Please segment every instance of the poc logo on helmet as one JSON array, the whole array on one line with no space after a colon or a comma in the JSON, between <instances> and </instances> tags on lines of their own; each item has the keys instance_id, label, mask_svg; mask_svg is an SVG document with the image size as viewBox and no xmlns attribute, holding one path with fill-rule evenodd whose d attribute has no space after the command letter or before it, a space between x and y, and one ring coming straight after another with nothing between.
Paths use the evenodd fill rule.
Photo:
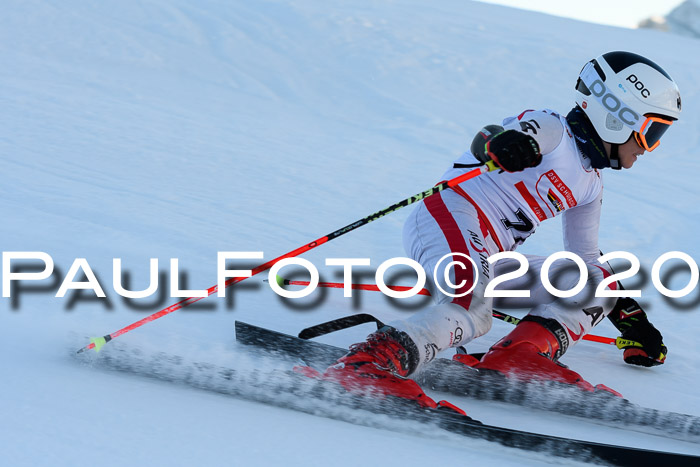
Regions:
<instances>
[{"instance_id":1,"label":"poc logo on helmet","mask_svg":"<svg viewBox=\"0 0 700 467\"><path fill-rule=\"evenodd\" d=\"M639 119L639 115L628 107L622 105L622 103L614 94L610 93L605 85L600 79L596 79L589 88L592 94L596 96L607 110L617 118L629 126L634 126Z\"/></svg>"},{"instance_id":2,"label":"poc logo on helmet","mask_svg":"<svg viewBox=\"0 0 700 467\"><path fill-rule=\"evenodd\" d=\"M632 75L628 76L626 80L632 83L637 90L641 93L642 97L647 98L650 96L650 92L641 81L640 82L636 76L637 75L631 74Z\"/></svg>"}]
</instances>

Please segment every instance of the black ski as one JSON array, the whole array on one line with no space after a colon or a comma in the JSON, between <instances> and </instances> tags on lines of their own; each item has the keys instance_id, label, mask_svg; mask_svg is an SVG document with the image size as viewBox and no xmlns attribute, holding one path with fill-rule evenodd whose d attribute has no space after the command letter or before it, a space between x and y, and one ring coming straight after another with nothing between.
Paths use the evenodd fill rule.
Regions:
<instances>
[{"instance_id":1,"label":"black ski","mask_svg":"<svg viewBox=\"0 0 700 467\"><path fill-rule=\"evenodd\" d=\"M484 400L495 400L597 421L613 426L698 443L700 439L700 417L646 408L605 392L588 393L570 385L553 383L515 383L499 374L485 373L448 359L437 358L428 368L414 379L423 387L442 392ZM302 339L286 334L236 321L236 339L239 343L260 347L283 358L302 361L309 366L319 369L326 368L348 351L331 345Z\"/></svg>"},{"instance_id":2,"label":"black ski","mask_svg":"<svg viewBox=\"0 0 700 467\"><path fill-rule=\"evenodd\" d=\"M91 367L123 372L183 385L310 414L360 425L420 435L422 439L441 438L440 431L431 429L435 427L458 435L497 442L506 446L589 462L623 466L656 465L691 466L700 465L700 457L667 452L655 451L564 438L487 425L449 410L427 409L404 399L352 395L335 383L306 377L282 368L289 367L285 361L256 353L254 360L250 359L251 355L243 352L232 358L228 358L225 366L190 359L186 357L128 345L118 342L96 355L82 354L72 356Z\"/></svg>"}]
</instances>

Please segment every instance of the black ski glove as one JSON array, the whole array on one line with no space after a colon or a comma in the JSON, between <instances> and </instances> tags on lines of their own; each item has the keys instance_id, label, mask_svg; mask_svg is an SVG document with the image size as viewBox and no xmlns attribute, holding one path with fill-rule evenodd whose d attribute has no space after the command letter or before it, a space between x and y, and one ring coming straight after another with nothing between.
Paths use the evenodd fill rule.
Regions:
<instances>
[{"instance_id":1,"label":"black ski glove","mask_svg":"<svg viewBox=\"0 0 700 467\"><path fill-rule=\"evenodd\" d=\"M608 317L619 331L621 331L623 341L619 346L624 350L623 357L625 363L648 367L659 365L664 363L668 351L665 345L661 334L649 321L646 314L635 300L631 298L619 298L616 304Z\"/></svg>"},{"instance_id":2,"label":"black ski glove","mask_svg":"<svg viewBox=\"0 0 700 467\"><path fill-rule=\"evenodd\" d=\"M493 136L486 141L485 146L486 155L500 167L507 172L518 172L530 167L534 167L540 164L542 157L538 143L531 136L515 130L506 130Z\"/></svg>"}]
</instances>

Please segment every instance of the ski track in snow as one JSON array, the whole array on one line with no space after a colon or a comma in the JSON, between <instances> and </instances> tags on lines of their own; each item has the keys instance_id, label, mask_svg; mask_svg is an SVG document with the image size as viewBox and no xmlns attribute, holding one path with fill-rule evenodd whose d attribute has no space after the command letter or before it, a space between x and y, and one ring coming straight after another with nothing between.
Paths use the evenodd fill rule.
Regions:
<instances>
[{"instance_id":1,"label":"ski track in snow","mask_svg":"<svg viewBox=\"0 0 700 467\"><path fill-rule=\"evenodd\" d=\"M476 465L567 465L576 463L509 449L490 443L358 426L78 364L64 352L87 344L82 336L108 334L148 314L131 308L112 291L112 258L121 258L135 288L146 288L149 258L159 258L159 269L167 274L169 257L179 257L187 288L207 288L215 283L216 251L263 251L268 260L433 185L481 127L528 108L552 108L564 113L572 106L575 75L589 58L613 49L639 51L658 61L677 80L683 97L683 115L655 153L644 155L632 171L607 172L600 245L604 251L629 250L638 256L647 272L642 301L669 348L668 364L652 369L627 367L616 350L588 342L575 346L562 360L591 382L607 384L642 406L700 416L697 320L698 289L675 305L656 292L647 276L656 257L675 249L700 259L697 241L698 162L700 55L697 40L652 31L612 28L469 1L448 0L433 6L421 1L332 0L327 2L180 0L78 2L41 0L9 0L0 19L0 173L1 251L42 251L50 253L64 276L75 257L87 257L110 300L88 300L89 294L54 298L61 276L42 282L38 291L21 293L17 307L7 298L0 299L0 405L3 465L70 465L96 461L103 465L328 465L380 464L386 466L469 463ZM235 288L231 302L213 297L119 338L124 344L224 365L245 360L234 343L233 321L239 319L294 335L301 328L361 310L388 320L409 314L379 294L359 293L347 300L337 290L317 291L300 310L279 299L256 277ZM695 445L506 406L444 396L488 423L601 441L700 454ZM370 257L374 268L389 257L402 256L401 226L409 207L306 254L326 280L341 280L337 270L323 266L325 257ZM546 255L561 249L559 221L548 222L518 251ZM507 323L495 322L492 331L469 346L481 352L509 330ZM363 338L370 329L364 326L320 340L343 346ZM688 274L678 272L666 285L682 289ZM148 298L151 312L177 301ZM616 335L606 322L596 329L597 334Z\"/></svg>"}]
</instances>

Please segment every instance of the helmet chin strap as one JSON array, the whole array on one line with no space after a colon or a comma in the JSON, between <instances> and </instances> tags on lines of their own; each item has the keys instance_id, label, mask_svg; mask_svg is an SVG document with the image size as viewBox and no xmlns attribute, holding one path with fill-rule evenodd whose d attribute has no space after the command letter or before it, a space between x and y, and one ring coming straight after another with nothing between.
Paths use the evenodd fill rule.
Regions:
<instances>
[{"instance_id":1,"label":"helmet chin strap","mask_svg":"<svg viewBox=\"0 0 700 467\"><path fill-rule=\"evenodd\" d=\"M621 168L619 157L619 151L618 153L619 145L617 144L611 144L610 157L609 156L610 163L610 167L615 170L621 170L622 166Z\"/></svg>"}]
</instances>

